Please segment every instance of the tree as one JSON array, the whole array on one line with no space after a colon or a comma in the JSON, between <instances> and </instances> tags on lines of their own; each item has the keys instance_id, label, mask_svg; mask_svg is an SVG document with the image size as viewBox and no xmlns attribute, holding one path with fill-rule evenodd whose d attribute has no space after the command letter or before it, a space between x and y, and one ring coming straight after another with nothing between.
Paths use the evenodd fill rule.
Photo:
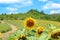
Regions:
<instances>
[{"instance_id":1,"label":"tree","mask_svg":"<svg viewBox=\"0 0 60 40\"><path fill-rule=\"evenodd\" d=\"M40 14L44 14L45 15L44 11L41 11Z\"/></svg>"}]
</instances>

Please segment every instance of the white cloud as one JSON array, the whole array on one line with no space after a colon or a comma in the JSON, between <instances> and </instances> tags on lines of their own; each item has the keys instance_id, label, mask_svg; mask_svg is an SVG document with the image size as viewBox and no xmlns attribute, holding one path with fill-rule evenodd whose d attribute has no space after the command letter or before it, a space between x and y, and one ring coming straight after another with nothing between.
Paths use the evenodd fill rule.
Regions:
<instances>
[{"instance_id":1,"label":"white cloud","mask_svg":"<svg viewBox=\"0 0 60 40\"><path fill-rule=\"evenodd\" d=\"M27 1L26 1L22 3L24 6L28 5L32 5L33 4L31 0Z\"/></svg>"},{"instance_id":2,"label":"white cloud","mask_svg":"<svg viewBox=\"0 0 60 40\"><path fill-rule=\"evenodd\" d=\"M17 8L7 7L6 9L9 11L17 11L18 9Z\"/></svg>"},{"instance_id":3,"label":"white cloud","mask_svg":"<svg viewBox=\"0 0 60 40\"><path fill-rule=\"evenodd\" d=\"M48 3L42 7L44 8L42 9L60 9L60 4L58 3L48 2L50 3Z\"/></svg>"},{"instance_id":4,"label":"white cloud","mask_svg":"<svg viewBox=\"0 0 60 40\"><path fill-rule=\"evenodd\" d=\"M5 4L17 4L17 3L21 5L32 5L32 0L0 0L0 3Z\"/></svg>"},{"instance_id":5,"label":"white cloud","mask_svg":"<svg viewBox=\"0 0 60 40\"><path fill-rule=\"evenodd\" d=\"M19 12L17 12L18 8L6 7L8 8L6 8L9 14L14 13L15 14Z\"/></svg>"},{"instance_id":6,"label":"white cloud","mask_svg":"<svg viewBox=\"0 0 60 40\"><path fill-rule=\"evenodd\" d=\"M38 1L45 2L49 0L47 0L40 0Z\"/></svg>"},{"instance_id":7,"label":"white cloud","mask_svg":"<svg viewBox=\"0 0 60 40\"><path fill-rule=\"evenodd\" d=\"M8 7L22 8L21 7L30 6L33 5L33 3L32 0L0 0L0 4L8 4L9 6ZM10 10L12 10L11 8ZM6 6L7 7L7 6Z\"/></svg>"},{"instance_id":8,"label":"white cloud","mask_svg":"<svg viewBox=\"0 0 60 40\"><path fill-rule=\"evenodd\" d=\"M0 3L5 4L17 5L21 6L25 6L32 5L33 4L32 0L0 0Z\"/></svg>"},{"instance_id":9,"label":"white cloud","mask_svg":"<svg viewBox=\"0 0 60 40\"><path fill-rule=\"evenodd\" d=\"M53 10L49 13L52 14L60 13L60 10Z\"/></svg>"},{"instance_id":10,"label":"white cloud","mask_svg":"<svg viewBox=\"0 0 60 40\"><path fill-rule=\"evenodd\" d=\"M16 3L20 1L21 0L0 0L0 3Z\"/></svg>"},{"instance_id":11,"label":"white cloud","mask_svg":"<svg viewBox=\"0 0 60 40\"><path fill-rule=\"evenodd\" d=\"M33 5L33 4L32 0L23 0L25 1L21 1L20 3L12 5L14 7L19 8L27 6L29 6Z\"/></svg>"}]
</instances>

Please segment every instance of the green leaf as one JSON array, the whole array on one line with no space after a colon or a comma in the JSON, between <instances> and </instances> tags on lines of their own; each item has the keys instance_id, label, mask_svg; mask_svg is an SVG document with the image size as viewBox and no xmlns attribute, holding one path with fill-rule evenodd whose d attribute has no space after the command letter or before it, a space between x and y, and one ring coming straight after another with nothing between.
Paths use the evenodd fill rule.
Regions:
<instances>
[{"instance_id":1,"label":"green leaf","mask_svg":"<svg viewBox=\"0 0 60 40\"><path fill-rule=\"evenodd\" d=\"M38 39L39 40L46 40L46 39L48 36L48 31L44 31Z\"/></svg>"},{"instance_id":2,"label":"green leaf","mask_svg":"<svg viewBox=\"0 0 60 40\"><path fill-rule=\"evenodd\" d=\"M24 34L25 33L25 29L24 28L22 30L18 30L17 29L16 34Z\"/></svg>"},{"instance_id":3,"label":"green leaf","mask_svg":"<svg viewBox=\"0 0 60 40\"><path fill-rule=\"evenodd\" d=\"M54 25L50 24L48 24L48 27L53 30L54 29L56 28Z\"/></svg>"},{"instance_id":4,"label":"green leaf","mask_svg":"<svg viewBox=\"0 0 60 40\"><path fill-rule=\"evenodd\" d=\"M26 38L29 40L37 40L37 37L35 36L31 36Z\"/></svg>"}]
</instances>

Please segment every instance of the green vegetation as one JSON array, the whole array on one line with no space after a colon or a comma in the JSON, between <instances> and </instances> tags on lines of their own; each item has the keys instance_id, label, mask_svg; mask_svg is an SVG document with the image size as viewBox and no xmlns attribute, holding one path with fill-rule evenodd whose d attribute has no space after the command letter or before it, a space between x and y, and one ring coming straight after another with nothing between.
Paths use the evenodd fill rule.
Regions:
<instances>
[{"instance_id":1,"label":"green vegetation","mask_svg":"<svg viewBox=\"0 0 60 40\"><path fill-rule=\"evenodd\" d=\"M25 13L21 13L13 14L14 13L10 14L2 13L0 16L0 20L23 20L28 17L31 17L37 19L49 20L56 21L60 22L60 14L47 14L43 12L45 11L40 11L32 9L30 10L29 11Z\"/></svg>"},{"instance_id":2,"label":"green vegetation","mask_svg":"<svg viewBox=\"0 0 60 40\"><path fill-rule=\"evenodd\" d=\"M0 32L4 33L10 30L11 30L10 26L6 24L0 23Z\"/></svg>"}]
</instances>

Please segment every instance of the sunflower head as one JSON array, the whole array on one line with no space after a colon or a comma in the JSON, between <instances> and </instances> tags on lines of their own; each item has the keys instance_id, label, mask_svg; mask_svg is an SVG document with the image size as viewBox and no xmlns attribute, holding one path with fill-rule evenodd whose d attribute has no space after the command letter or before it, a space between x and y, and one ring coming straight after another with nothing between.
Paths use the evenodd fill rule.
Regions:
<instances>
[{"instance_id":1,"label":"sunflower head","mask_svg":"<svg viewBox=\"0 0 60 40\"><path fill-rule=\"evenodd\" d=\"M0 38L2 38L2 33L0 31Z\"/></svg>"},{"instance_id":2,"label":"sunflower head","mask_svg":"<svg viewBox=\"0 0 60 40\"><path fill-rule=\"evenodd\" d=\"M57 39L58 37L59 35L60 37L60 29L56 29L52 31L51 36L53 39Z\"/></svg>"},{"instance_id":3,"label":"sunflower head","mask_svg":"<svg viewBox=\"0 0 60 40\"><path fill-rule=\"evenodd\" d=\"M31 18L27 18L24 23L26 28L29 29L33 29L31 28L35 27L36 23L35 19L34 19L30 17Z\"/></svg>"},{"instance_id":4,"label":"sunflower head","mask_svg":"<svg viewBox=\"0 0 60 40\"><path fill-rule=\"evenodd\" d=\"M27 40L26 35L22 35L17 39L20 40Z\"/></svg>"},{"instance_id":5,"label":"sunflower head","mask_svg":"<svg viewBox=\"0 0 60 40\"><path fill-rule=\"evenodd\" d=\"M38 27L36 32L38 37L39 36L40 36L44 30L44 28L42 27Z\"/></svg>"}]
</instances>

